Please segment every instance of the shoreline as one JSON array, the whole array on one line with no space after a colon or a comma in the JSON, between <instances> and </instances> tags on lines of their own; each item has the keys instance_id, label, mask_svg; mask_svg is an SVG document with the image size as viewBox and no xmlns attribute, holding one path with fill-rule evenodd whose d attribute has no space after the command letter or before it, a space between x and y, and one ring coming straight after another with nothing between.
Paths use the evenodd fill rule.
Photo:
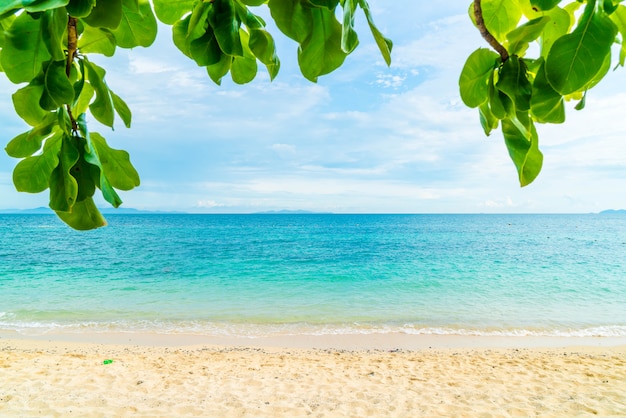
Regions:
<instances>
[{"instance_id":1,"label":"shoreline","mask_svg":"<svg viewBox=\"0 0 626 418\"><path fill-rule=\"evenodd\" d=\"M428 349L515 349L538 348L603 347L626 347L626 337L563 337L541 336L480 336L394 333L303 335L285 335L261 337L223 336L188 334L178 334L151 332L97 332L48 333L37 335L26 335L13 331L0 330L0 341L39 341L43 342L95 344L152 347L171 347L216 346L291 349L330 349L356 351L363 350L406 350L410 351Z\"/></svg>"}]
</instances>

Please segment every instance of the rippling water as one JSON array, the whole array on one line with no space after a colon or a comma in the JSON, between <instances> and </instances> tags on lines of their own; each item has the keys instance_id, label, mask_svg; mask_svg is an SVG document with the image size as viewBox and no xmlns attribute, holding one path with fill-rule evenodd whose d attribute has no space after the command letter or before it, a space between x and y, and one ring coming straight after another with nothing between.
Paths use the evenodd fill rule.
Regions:
<instances>
[{"instance_id":1,"label":"rippling water","mask_svg":"<svg viewBox=\"0 0 626 418\"><path fill-rule=\"evenodd\" d=\"M35 335L51 331L149 331L219 335L256 335L394 332L487 335L574 335L626 336L626 216L612 215L110 215L110 227L88 232L71 231L52 215L0 215L0 329Z\"/></svg>"}]
</instances>

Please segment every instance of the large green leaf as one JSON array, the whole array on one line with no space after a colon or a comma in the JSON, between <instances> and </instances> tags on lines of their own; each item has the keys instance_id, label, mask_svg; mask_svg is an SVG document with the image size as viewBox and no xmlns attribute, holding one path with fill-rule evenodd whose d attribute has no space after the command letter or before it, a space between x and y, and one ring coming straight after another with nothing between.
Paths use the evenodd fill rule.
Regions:
<instances>
[{"instance_id":1,"label":"large green leaf","mask_svg":"<svg viewBox=\"0 0 626 418\"><path fill-rule=\"evenodd\" d=\"M53 60L65 60L65 51L67 48L67 36L66 31L68 18L65 10L61 8L52 10L49 10L43 13L41 17L42 22L41 23L43 29L42 38Z\"/></svg>"},{"instance_id":2,"label":"large green leaf","mask_svg":"<svg viewBox=\"0 0 626 418\"><path fill-rule=\"evenodd\" d=\"M117 28L121 22L122 18L122 0L97 0L96 4L89 15L83 18L84 22L95 27L103 27L111 29Z\"/></svg>"},{"instance_id":3,"label":"large green leaf","mask_svg":"<svg viewBox=\"0 0 626 418\"><path fill-rule=\"evenodd\" d=\"M173 25L172 30L173 42L178 49L184 54L189 57L193 59L191 54L190 47L190 43L187 38L187 36L189 29L189 24L191 19L191 15L187 15L184 19L178 21Z\"/></svg>"},{"instance_id":4,"label":"large green leaf","mask_svg":"<svg viewBox=\"0 0 626 418\"><path fill-rule=\"evenodd\" d=\"M254 79L257 73L258 69L256 58L248 46L248 34L242 29L240 34L243 45L243 56L234 56L231 66L231 76L234 82L238 84L244 84L248 83Z\"/></svg>"},{"instance_id":5,"label":"large green leaf","mask_svg":"<svg viewBox=\"0 0 626 418\"><path fill-rule=\"evenodd\" d=\"M516 56L512 55L501 67L499 71L499 78L496 87L510 98L513 102L517 111L526 111L530 109L530 100L532 92L532 85L528 78L525 62Z\"/></svg>"},{"instance_id":6,"label":"large green leaf","mask_svg":"<svg viewBox=\"0 0 626 418\"><path fill-rule=\"evenodd\" d=\"M44 66L43 87L43 92L39 103L42 109L49 110L54 110L67 104L72 104L74 97L74 90L72 85L66 75L66 65L65 61L52 61Z\"/></svg>"},{"instance_id":7,"label":"large green leaf","mask_svg":"<svg viewBox=\"0 0 626 418\"><path fill-rule=\"evenodd\" d=\"M252 52L267 68L271 81L275 78L278 73L280 66L280 62L276 53L276 49L273 37L267 31L259 29L254 29L250 31L249 47Z\"/></svg>"},{"instance_id":8,"label":"large green leaf","mask_svg":"<svg viewBox=\"0 0 626 418\"><path fill-rule=\"evenodd\" d=\"M545 64L542 64L536 75L534 80L531 101L531 110L532 114L537 121L541 123L561 123L565 121L565 110L563 97L559 93L555 91L549 83L545 74Z\"/></svg>"},{"instance_id":9,"label":"large green leaf","mask_svg":"<svg viewBox=\"0 0 626 418\"><path fill-rule=\"evenodd\" d=\"M22 8L26 11L31 13L44 11L65 6L67 5L69 0L3 0L0 6L0 16L8 12Z\"/></svg>"},{"instance_id":10,"label":"large green leaf","mask_svg":"<svg viewBox=\"0 0 626 418\"><path fill-rule=\"evenodd\" d=\"M95 132L91 134L91 140L100 161L102 173L108 180L112 187L122 190L130 190L140 185L140 179L137 172L130 162L129 155L126 151L110 148L102 136Z\"/></svg>"},{"instance_id":11,"label":"large green leaf","mask_svg":"<svg viewBox=\"0 0 626 418\"><path fill-rule=\"evenodd\" d=\"M81 53L99 53L109 57L114 55L116 47L116 42L115 35L109 29L92 27L87 25L81 35L78 41L78 48Z\"/></svg>"},{"instance_id":12,"label":"large green leaf","mask_svg":"<svg viewBox=\"0 0 626 418\"><path fill-rule=\"evenodd\" d=\"M481 4L482 8L482 13L485 25L491 34L501 42L504 41L506 34L515 28L520 20L522 15L522 10L517 1L505 0L482 0Z\"/></svg>"},{"instance_id":13,"label":"large green leaf","mask_svg":"<svg viewBox=\"0 0 626 418\"><path fill-rule=\"evenodd\" d=\"M62 144L59 156L59 164L52 172L50 176L50 198L49 207L56 211L70 212L77 199L78 189L78 184L75 178L71 175L70 171L79 159L79 152L71 137L64 135L62 140Z\"/></svg>"},{"instance_id":14,"label":"large green leaf","mask_svg":"<svg viewBox=\"0 0 626 418\"><path fill-rule=\"evenodd\" d=\"M469 107L476 107L487 101L489 93L489 80L496 66L499 55L489 49L481 48L472 53L468 58L462 70L459 81L460 92L463 102Z\"/></svg>"},{"instance_id":15,"label":"large green leaf","mask_svg":"<svg viewBox=\"0 0 626 418\"><path fill-rule=\"evenodd\" d=\"M359 5L363 10L367 20L370 30L381 53L388 67L391 63L391 53L393 45L392 41L384 36L376 26L373 19L369 6L366 0L359 0Z\"/></svg>"},{"instance_id":16,"label":"large green leaf","mask_svg":"<svg viewBox=\"0 0 626 418\"><path fill-rule=\"evenodd\" d=\"M13 181L16 188L19 192L39 193L45 190L49 187L49 181L51 173L55 169L59 162L58 155L61 148L61 139L63 134L59 132L47 139L42 154L25 158L18 163L14 169L13 174Z\"/></svg>"},{"instance_id":17,"label":"large green leaf","mask_svg":"<svg viewBox=\"0 0 626 418\"><path fill-rule=\"evenodd\" d=\"M299 43L304 42L313 30L313 20L310 13L311 8L304 0L269 0L268 4L272 16L279 29L287 36Z\"/></svg>"},{"instance_id":18,"label":"large green leaf","mask_svg":"<svg viewBox=\"0 0 626 418\"><path fill-rule=\"evenodd\" d=\"M529 43L535 41L543 32L546 25L551 19L547 16L543 16L529 21L510 32L506 36L508 43L507 49L510 55L522 55L528 47Z\"/></svg>"},{"instance_id":19,"label":"large green leaf","mask_svg":"<svg viewBox=\"0 0 626 418\"><path fill-rule=\"evenodd\" d=\"M71 212L64 212L56 211L57 216L64 222L76 230L89 230L105 226L108 224L96 206L92 198L90 197L74 204Z\"/></svg>"},{"instance_id":20,"label":"large green leaf","mask_svg":"<svg viewBox=\"0 0 626 418\"><path fill-rule=\"evenodd\" d=\"M555 7L562 0L530 0L531 5L539 11L546 11L551 9Z\"/></svg>"},{"instance_id":21,"label":"large green leaf","mask_svg":"<svg viewBox=\"0 0 626 418\"><path fill-rule=\"evenodd\" d=\"M557 39L568 33L572 22L572 18L568 12L558 7L556 7L543 14L551 19L544 28L540 39L541 49L541 55L546 58L552 46Z\"/></svg>"},{"instance_id":22,"label":"large green leaf","mask_svg":"<svg viewBox=\"0 0 626 418\"><path fill-rule=\"evenodd\" d=\"M546 72L548 80L555 90L564 95L578 91L591 81L601 68L610 49L615 39L617 28L609 18L601 12L595 12L595 0L590 0L578 25L573 32L560 38L552 45L546 61Z\"/></svg>"},{"instance_id":23,"label":"large green leaf","mask_svg":"<svg viewBox=\"0 0 626 418\"><path fill-rule=\"evenodd\" d=\"M208 20L213 29L218 43L222 51L226 54L233 56L243 56L243 50L242 41L240 37L240 26L233 0L214 0L208 14Z\"/></svg>"},{"instance_id":24,"label":"large green leaf","mask_svg":"<svg viewBox=\"0 0 626 418\"><path fill-rule=\"evenodd\" d=\"M485 135L489 136L492 131L497 128L500 119L496 117L491 110L488 102L483 102L479 107L479 116L481 125L484 131Z\"/></svg>"},{"instance_id":25,"label":"large green leaf","mask_svg":"<svg viewBox=\"0 0 626 418\"><path fill-rule=\"evenodd\" d=\"M510 119L504 119L502 122L502 131L509 154L516 167L520 184L523 187L535 180L541 170L543 161L543 156L538 147L538 137L534 124L530 124L529 135L525 135L519 128L519 122L516 123Z\"/></svg>"},{"instance_id":26,"label":"large green leaf","mask_svg":"<svg viewBox=\"0 0 626 418\"><path fill-rule=\"evenodd\" d=\"M41 70L42 63L52 58L43 41L42 34L44 30L42 26L43 19L33 19L29 13L22 13L15 20L5 35L5 42L4 46L0 52L0 62L3 69L10 81L16 84L23 82L28 82L34 78Z\"/></svg>"},{"instance_id":27,"label":"large green leaf","mask_svg":"<svg viewBox=\"0 0 626 418\"><path fill-rule=\"evenodd\" d=\"M44 87L42 83L34 80L28 85L18 90L12 95L12 98L15 110L18 115L31 126L36 126L42 122L42 121L48 113L40 106L39 102L42 95Z\"/></svg>"},{"instance_id":28,"label":"large green leaf","mask_svg":"<svg viewBox=\"0 0 626 418\"><path fill-rule=\"evenodd\" d=\"M233 62L234 58L228 55L222 53L221 57L219 62L215 64L207 66L207 72L211 79L218 85L220 85L222 79L229 71Z\"/></svg>"},{"instance_id":29,"label":"large green leaf","mask_svg":"<svg viewBox=\"0 0 626 418\"><path fill-rule=\"evenodd\" d=\"M113 91L109 90L115 110L122 120L126 128L130 128L131 125L132 115L131 111L126 102L117 95Z\"/></svg>"},{"instance_id":30,"label":"large green leaf","mask_svg":"<svg viewBox=\"0 0 626 418\"><path fill-rule=\"evenodd\" d=\"M198 66L205 66L215 64L220 60L223 51L221 50L212 28L209 27L204 35L197 39L192 40L189 44L189 51L191 56Z\"/></svg>"},{"instance_id":31,"label":"large green leaf","mask_svg":"<svg viewBox=\"0 0 626 418\"><path fill-rule=\"evenodd\" d=\"M70 0L66 8L68 14L73 17L82 18L88 16L91 12L93 8L96 4L96 0Z\"/></svg>"},{"instance_id":32,"label":"large green leaf","mask_svg":"<svg viewBox=\"0 0 626 418\"><path fill-rule=\"evenodd\" d=\"M151 45L156 38L157 32L157 23L148 0L123 0L122 17L121 22L117 28L113 31L118 46L125 48L133 48L137 46L147 47ZM138 2L139 7L136 11L129 3Z\"/></svg>"},{"instance_id":33,"label":"large green leaf","mask_svg":"<svg viewBox=\"0 0 626 418\"><path fill-rule=\"evenodd\" d=\"M110 92L104 78L106 73L104 69L91 62L84 58L84 63L87 74L87 79L95 91L96 95L96 99L89 105L89 108L94 117L101 123L109 127L113 127L114 119L114 107Z\"/></svg>"},{"instance_id":34,"label":"large green leaf","mask_svg":"<svg viewBox=\"0 0 626 418\"><path fill-rule=\"evenodd\" d=\"M619 64L623 67L626 60L626 6L620 5L615 12L610 16L612 20L617 27L622 39L620 51Z\"/></svg>"},{"instance_id":35,"label":"large green leaf","mask_svg":"<svg viewBox=\"0 0 626 418\"><path fill-rule=\"evenodd\" d=\"M195 0L153 0L154 7L157 18L162 22L169 25L173 25L175 23L185 15L191 11Z\"/></svg>"},{"instance_id":36,"label":"large green leaf","mask_svg":"<svg viewBox=\"0 0 626 418\"><path fill-rule=\"evenodd\" d=\"M5 149L8 155L15 158L24 158L33 154L40 150L43 142L50 134L54 128L56 121L56 115L52 113L47 113L43 120L31 130L16 136L7 145Z\"/></svg>"},{"instance_id":37,"label":"large green leaf","mask_svg":"<svg viewBox=\"0 0 626 418\"><path fill-rule=\"evenodd\" d=\"M342 41L341 43L343 51L348 54L352 52L357 46L359 42L358 40L358 36L354 28L356 7L358 0L344 0L343 11L342 34Z\"/></svg>"}]
</instances>

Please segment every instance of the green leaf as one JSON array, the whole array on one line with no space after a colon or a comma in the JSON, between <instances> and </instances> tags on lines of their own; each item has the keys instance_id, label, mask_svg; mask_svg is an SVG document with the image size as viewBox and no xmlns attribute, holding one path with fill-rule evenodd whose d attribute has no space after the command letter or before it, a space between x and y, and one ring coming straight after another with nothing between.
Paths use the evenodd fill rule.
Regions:
<instances>
[{"instance_id":1,"label":"green leaf","mask_svg":"<svg viewBox=\"0 0 626 418\"><path fill-rule=\"evenodd\" d=\"M565 121L565 114L564 101L562 96L552 88L547 79L545 73L545 64L542 64L536 75L534 80L531 101L531 113L536 120L541 123L561 123Z\"/></svg>"},{"instance_id":2,"label":"green leaf","mask_svg":"<svg viewBox=\"0 0 626 418\"><path fill-rule=\"evenodd\" d=\"M169 25L172 25L192 10L195 0L178 0L174 1L170 0L153 0L154 7L157 18L162 22Z\"/></svg>"},{"instance_id":3,"label":"green leaf","mask_svg":"<svg viewBox=\"0 0 626 418\"><path fill-rule=\"evenodd\" d=\"M41 17L42 21L41 23L43 30L43 40L53 60L65 60L65 55L64 50L67 49L66 30L68 17L66 11L61 8L50 10L43 13Z\"/></svg>"},{"instance_id":4,"label":"green leaf","mask_svg":"<svg viewBox=\"0 0 626 418\"><path fill-rule=\"evenodd\" d=\"M104 79L106 73L104 69L89 61L85 57L84 64L87 71L87 79L95 91L96 95L96 99L89 105L89 108L94 117L101 123L109 127L113 127L114 119L114 108L109 89Z\"/></svg>"},{"instance_id":5,"label":"green leaf","mask_svg":"<svg viewBox=\"0 0 626 418\"><path fill-rule=\"evenodd\" d=\"M189 44L189 51L191 56L198 66L205 66L215 64L221 59L222 51L214 34L212 28L209 27L204 35L197 39L192 40Z\"/></svg>"},{"instance_id":6,"label":"green leaf","mask_svg":"<svg viewBox=\"0 0 626 418\"><path fill-rule=\"evenodd\" d=\"M62 139L62 143L59 155L59 163L50 176L50 198L49 207L56 211L70 212L72 207L76 202L78 191L78 184L75 178L71 175L70 171L78 161L79 157L79 152L75 144L72 143L72 137L64 135Z\"/></svg>"},{"instance_id":7,"label":"green leaf","mask_svg":"<svg viewBox=\"0 0 626 418\"><path fill-rule=\"evenodd\" d=\"M16 188L19 192L38 193L44 191L49 187L49 181L51 173L55 169L59 162L58 155L61 148L61 139L63 134L60 131L56 134L47 140L42 154L25 158L17 164L13 172L13 181Z\"/></svg>"},{"instance_id":8,"label":"green leaf","mask_svg":"<svg viewBox=\"0 0 626 418\"><path fill-rule=\"evenodd\" d=\"M566 10L556 7L545 13L545 16L550 18L550 20L546 25L540 38L541 50L541 56L547 58L549 51L556 40L568 33L572 22L572 18Z\"/></svg>"},{"instance_id":9,"label":"green leaf","mask_svg":"<svg viewBox=\"0 0 626 418\"><path fill-rule=\"evenodd\" d=\"M558 39L551 48L546 61L546 72L548 80L555 90L564 95L578 91L591 81L601 68L616 36L617 28L609 18L602 13L595 13L595 0L590 0L578 25L573 32Z\"/></svg>"},{"instance_id":10,"label":"green leaf","mask_svg":"<svg viewBox=\"0 0 626 418\"><path fill-rule=\"evenodd\" d=\"M70 0L66 7L67 13L71 16L78 18L82 18L88 16L91 12L93 8L96 4L96 0Z\"/></svg>"},{"instance_id":11,"label":"green leaf","mask_svg":"<svg viewBox=\"0 0 626 418\"><path fill-rule=\"evenodd\" d=\"M517 1L505 0L482 0L481 4L485 25L492 35L501 42L504 41L506 34L517 27L522 15L522 10Z\"/></svg>"},{"instance_id":12,"label":"green leaf","mask_svg":"<svg viewBox=\"0 0 626 418\"><path fill-rule=\"evenodd\" d=\"M460 76L459 83L461 97L464 103L469 107L477 107L487 101L489 93L489 81L499 59L499 55L489 49L481 48L472 53L467 59Z\"/></svg>"},{"instance_id":13,"label":"green leaf","mask_svg":"<svg viewBox=\"0 0 626 418\"><path fill-rule=\"evenodd\" d=\"M44 90L43 84L33 81L30 84L16 91L12 96L14 107L17 114L27 123L31 126L36 126L41 123L48 113L40 107L39 102Z\"/></svg>"},{"instance_id":14,"label":"green leaf","mask_svg":"<svg viewBox=\"0 0 626 418\"><path fill-rule=\"evenodd\" d=\"M222 51L226 54L239 57L243 57L243 49L242 42L240 38L240 23L237 17L236 11L233 0L214 0L211 7L209 8L208 19L209 23L213 29L218 43Z\"/></svg>"},{"instance_id":15,"label":"green leaf","mask_svg":"<svg viewBox=\"0 0 626 418\"><path fill-rule=\"evenodd\" d=\"M189 24L191 19L191 15L188 15L185 19L178 21L174 24L172 28L173 42L178 49L185 55L193 59L190 50L190 43L187 38L187 36L189 29Z\"/></svg>"},{"instance_id":16,"label":"green leaf","mask_svg":"<svg viewBox=\"0 0 626 418\"><path fill-rule=\"evenodd\" d=\"M543 156L538 147L538 137L534 124L530 124L530 137L525 136L511 119L504 119L502 122L502 130L507 148L510 156L516 167L520 184L523 187L531 183L538 175L541 170L543 160Z\"/></svg>"},{"instance_id":17,"label":"green leaf","mask_svg":"<svg viewBox=\"0 0 626 418\"><path fill-rule=\"evenodd\" d=\"M122 19L122 0L97 0L96 4L89 15L83 18L84 22L93 27L102 27L112 29L114 29L118 27Z\"/></svg>"},{"instance_id":18,"label":"green leaf","mask_svg":"<svg viewBox=\"0 0 626 418\"><path fill-rule=\"evenodd\" d=\"M506 36L508 43L507 49L510 55L520 55L524 53L528 47L529 43L536 40L542 33L546 25L551 19L547 16L543 16L525 23L507 34Z\"/></svg>"},{"instance_id":19,"label":"green leaf","mask_svg":"<svg viewBox=\"0 0 626 418\"><path fill-rule=\"evenodd\" d=\"M234 57L221 53L221 57L219 62L215 64L207 66L207 72L211 79L218 85L220 85L222 79L229 71L233 62Z\"/></svg>"},{"instance_id":20,"label":"green leaf","mask_svg":"<svg viewBox=\"0 0 626 418\"><path fill-rule=\"evenodd\" d=\"M133 10L130 3L137 2L137 0L123 0L122 17L121 22L117 28L113 31L118 46L125 48L133 48L137 46L147 47L151 45L156 38L157 32L157 23L148 0L139 0L137 10Z\"/></svg>"},{"instance_id":21,"label":"green leaf","mask_svg":"<svg viewBox=\"0 0 626 418\"><path fill-rule=\"evenodd\" d=\"M381 53L387 65L391 65L391 53L393 45L392 41L384 36L375 25L369 6L366 0L359 0L359 5L363 10L367 20L370 30Z\"/></svg>"},{"instance_id":22,"label":"green leaf","mask_svg":"<svg viewBox=\"0 0 626 418\"><path fill-rule=\"evenodd\" d=\"M268 2L268 0L240 0L242 3L248 6L259 6Z\"/></svg>"},{"instance_id":23,"label":"green leaf","mask_svg":"<svg viewBox=\"0 0 626 418\"><path fill-rule=\"evenodd\" d=\"M70 213L57 211L56 214L60 219L71 227L77 230L89 230L101 227L106 226L107 222L99 211L91 197L75 203Z\"/></svg>"},{"instance_id":24,"label":"green leaf","mask_svg":"<svg viewBox=\"0 0 626 418\"><path fill-rule=\"evenodd\" d=\"M285 35L299 43L304 42L313 30L313 20L310 13L311 8L305 1L299 0L269 0L268 5L270 9L271 15L278 27Z\"/></svg>"},{"instance_id":25,"label":"green leaf","mask_svg":"<svg viewBox=\"0 0 626 418\"><path fill-rule=\"evenodd\" d=\"M358 36L354 28L355 21L354 16L358 0L344 0L343 11L342 36L342 41L341 43L343 51L348 54L352 52L357 46L359 42L358 40Z\"/></svg>"},{"instance_id":26,"label":"green leaf","mask_svg":"<svg viewBox=\"0 0 626 418\"><path fill-rule=\"evenodd\" d=\"M119 115L123 122L126 128L130 128L131 125L132 115L131 111L126 102L113 92L114 91L109 90L113 103L115 111Z\"/></svg>"},{"instance_id":27,"label":"green leaf","mask_svg":"<svg viewBox=\"0 0 626 418\"><path fill-rule=\"evenodd\" d=\"M486 136L489 136L492 131L497 128L500 119L496 117L492 112L489 106L488 102L483 102L479 107L479 114L480 122Z\"/></svg>"},{"instance_id":28,"label":"green leaf","mask_svg":"<svg viewBox=\"0 0 626 418\"><path fill-rule=\"evenodd\" d=\"M52 61L44 66L43 88L43 92L39 103L42 109L49 110L55 110L66 104L71 104L74 99L74 90L72 85L67 77L65 68L66 64L65 61Z\"/></svg>"},{"instance_id":29,"label":"green leaf","mask_svg":"<svg viewBox=\"0 0 626 418\"><path fill-rule=\"evenodd\" d=\"M523 60L513 55L502 65L499 71L499 79L495 86L508 96L513 102L517 111L526 111L530 109L530 100L532 92L532 85L529 81L525 64Z\"/></svg>"},{"instance_id":30,"label":"green leaf","mask_svg":"<svg viewBox=\"0 0 626 418\"><path fill-rule=\"evenodd\" d=\"M112 187L122 190L130 190L140 185L140 181L139 176L137 172L130 162L129 155L126 151L110 148L103 137L97 133L91 133L91 140L101 164L102 176L106 177Z\"/></svg>"},{"instance_id":31,"label":"green leaf","mask_svg":"<svg viewBox=\"0 0 626 418\"><path fill-rule=\"evenodd\" d=\"M67 5L69 0L3 0L4 4L0 5L0 16L11 11L23 8L27 12L33 13L34 12L40 12L65 6Z\"/></svg>"},{"instance_id":32,"label":"green leaf","mask_svg":"<svg viewBox=\"0 0 626 418\"><path fill-rule=\"evenodd\" d=\"M84 157L85 145L85 139L80 137L74 137L74 139L78 144L79 154L79 159L70 171L71 175L76 179L78 186L76 201L78 202L91 197L94 195L96 187L96 182L99 182L100 174L100 169L97 167L85 161Z\"/></svg>"},{"instance_id":33,"label":"green leaf","mask_svg":"<svg viewBox=\"0 0 626 418\"><path fill-rule=\"evenodd\" d=\"M620 51L619 61L619 65L624 66L626 59L626 7L622 5L619 5L615 12L610 16L613 22L617 27L622 39Z\"/></svg>"},{"instance_id":34,"label":"green leaf","mask_svg":"<svg viewBox=\"0 0 626 418\"><path fill-rule=\"evenodd\" d=\"M561 0L530 0L531 5L538 11L545 11L549 10L553 8L558 4L559 4Z\"/></svg>"},{"instance_id":35,"label":"green leaf","mask_svg":"<svg viewBox=\"0 0 626 418\"><path fill-rule=\"evenodd\" d=\"M10 81L16 84L24 82L30 82L41 70L42 63L50 59L51 57L43 41L42 35L43 31L42 24L42 19L37 20L32 18L30 14L26 13L21 13L15 20L5 35L5 44L0 53L0 62L3 69Z\"/></svg>"},{"instance_id":36,"label":"green leaf","mask_svg":"<svg viewBox=\"0 0 626 418\"><path fill-rule=\"evenodd\" d=\"M84 83L77 98L76 102L72 108L72 113L75 115L80 115L86 112L92 99L95 92L92 86L88 83Z\"/></svg>"},{"instance_id":37,"label":"green leaf","mask_svg":"<svg viewBox=\"0 0 626 418\"><path fill-rule=\"evenodd\" d=\"M241 38L244 44L243 52L244 56L234 56L231 66L231 76L234 82L238 84L244 84L250 82L255 78L258 69L256 59L254 55L247 45L248 45L248 35L242 28L241 33Z\"/></svg>"},{"instance_id":38,"label":"green leaf","mask_svg":"<svg viewBox=\"0 0 626 418\"><path fill-rule=\"evenodd\" d=\"M86 26L78 41L78 48L81 53L98 53L110 57L114 55L116 47L116 40L114 35L109 29Z\"/></svg>"},{"instance_id":39,"label":"green leaf","mask_svg":"<svg viewBox=\"0 0 626 418\"><path fill-rule=\"evenodd\" d=\"M274 79L278 73L280 68L280 62L276 53L276 49L274 41L272 37L266 30L255 29L250 31L249 47L252 52L266 67L270 76L270 80Z\"/></svg>"},{"instance_id":40,"label":"green leaf","mask_svg":"<svg viewBox=\"0 0 626 418\"><path fill-rule=\"evenodd\" d=\"M37 126L30 130L17 136L10 141L5 149L8 155L15 158L24 158L29 156L40 150L43 142L50 134L54 127L56 120L56 115L51 113L47 113L43 120Z\"/></svg>"}]
</instances>

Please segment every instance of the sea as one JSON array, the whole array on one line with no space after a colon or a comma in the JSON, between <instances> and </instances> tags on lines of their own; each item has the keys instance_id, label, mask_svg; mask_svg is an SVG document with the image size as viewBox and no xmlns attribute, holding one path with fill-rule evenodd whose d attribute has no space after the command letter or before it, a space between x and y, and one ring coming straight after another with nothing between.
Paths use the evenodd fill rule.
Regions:
<instances>
[{"instance_id":1,"label":"sea","mask_svg":"<svg viewBox=\"0 0 626 418\"><path fill-rule=\"evenodd\" d=\"M541 215L480 214L472 215L396 215L278 214L220 215L194 214L108 214L109 227L80 233L67 227L53 215L5 214L0 215L0 330L30 337L52 333L95 333L126 332L241 337L387 333L488 336L626 337L626 214Z\"/></svg>"}]
</instances>

